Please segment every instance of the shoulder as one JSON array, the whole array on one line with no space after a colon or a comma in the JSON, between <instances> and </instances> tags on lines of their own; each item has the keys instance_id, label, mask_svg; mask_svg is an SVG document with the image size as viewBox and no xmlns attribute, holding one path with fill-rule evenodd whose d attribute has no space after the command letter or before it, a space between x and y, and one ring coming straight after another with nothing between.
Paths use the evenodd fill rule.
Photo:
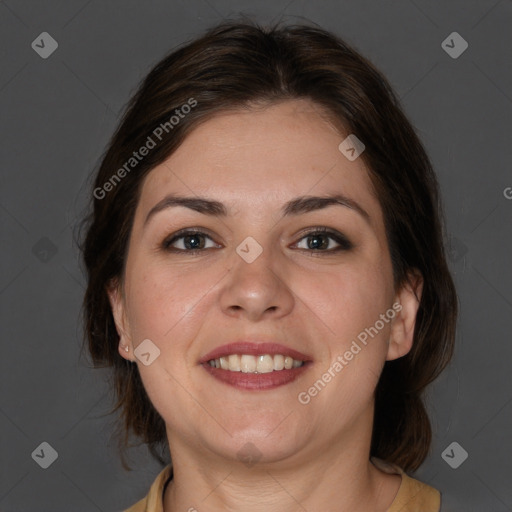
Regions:
<instances>
[{"instance_id":1,"label":"shoulder","mask_svg":"<svg viewBox=\"0 0 512 512\"><path fill-rule=\"evenodd\" d=\"M399 489L391 506L387 512L440 512L441 496L438 490L420 481L409 476L397 465L376 458L372 458L372 462L380 469L388 473L397 474L401 475L402 481Z\"/></svg>"},{"instance_id":2,"label":"shoulder","mask_svg":"<svg viewBox=\"0 0 512 512\"><path fill-rule=\"evenodd\" d=\"M129 508L124 510L123 512L163 512L163 494L165 486L172 476L172 468L170 464L161 471L153 482L146 497L142 499Z\"/></svg>"}]
</instances>

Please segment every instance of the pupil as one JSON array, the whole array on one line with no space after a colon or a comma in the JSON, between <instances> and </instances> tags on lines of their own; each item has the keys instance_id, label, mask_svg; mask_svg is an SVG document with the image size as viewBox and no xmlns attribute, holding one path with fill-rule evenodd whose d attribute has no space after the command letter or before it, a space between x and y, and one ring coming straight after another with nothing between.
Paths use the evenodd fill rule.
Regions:
<instances>
[{"instance_id":1,"label":"pupil","mask_svg":"<svg viewBox=\"0 0 512 512\"><path fill-rule=\"evenodd\" d=\"M322 235L316 235L310 237L310 240L314 240L315 242L311 244L310 242L309 247L309 248L313 249L317 249L321 247L325 248L325 243L321 244L323 243L317 244L318 240L322 238Z\"/></svg>"},{"instance_id":2,"label":"pupil","mask_svg":"<svg viewBox=\"0 0 512 512\"><path fill-rule=\"evenodd\" d=\"M194 243L190 243L190 240L197 242L199 241L199 239L198 235L187 235L189 236L185 237L185 246L190 249L196 249L199 247L195 246L194 247ZM188 244L187 242L188 239Z\"/></svg>"}]
</instances>

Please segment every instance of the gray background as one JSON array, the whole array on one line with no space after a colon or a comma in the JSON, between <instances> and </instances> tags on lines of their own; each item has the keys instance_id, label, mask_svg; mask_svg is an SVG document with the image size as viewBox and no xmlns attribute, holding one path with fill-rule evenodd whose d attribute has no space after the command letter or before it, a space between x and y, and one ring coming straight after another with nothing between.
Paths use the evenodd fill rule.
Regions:
<instances>
[{"instance_id":1,"label":"gray background","mask_svg":"<svg viewBox=\"0 0 512 512\"><path fill-rule=\"evenodd\" d=\"M279 17L299 22L303 16L346 38L384 72L401 98L432 159L441 183L451 244L450 260L461 303L457 350L452 364L431 388L429 404L435 431L431 455L415 476L443 492L443 512L512 512L512 391L510 366L512 359L511 229L512 211L512 129L512 1L332 1L277 0L258 2L222 0L154 1L34 1L12 0L0 2L1 72L0 84L1 126L1 188L0 203L2 251L0 281L1 333L0 382L0 511L120 511L144 496L160 468L143 447L129 451L136 471L125 473L110 440L113 417L104 416L112 403L104 370L92 370L80 355L81 327L78 316L85 284L72 232L85 204L88 183L125 104L144 75L166 52L224 18L244 12L263 22ZM58 452L58 459L47 469L42 469L30 455L45 440ZM440 455L455 440L469 453L467 461L453 470ZM60 45L48 59L41 58L30 45L43 32L48 32ZM467 50L455 60L440 45L455 30L470 44Z\"/></svg>"}]
</instances>

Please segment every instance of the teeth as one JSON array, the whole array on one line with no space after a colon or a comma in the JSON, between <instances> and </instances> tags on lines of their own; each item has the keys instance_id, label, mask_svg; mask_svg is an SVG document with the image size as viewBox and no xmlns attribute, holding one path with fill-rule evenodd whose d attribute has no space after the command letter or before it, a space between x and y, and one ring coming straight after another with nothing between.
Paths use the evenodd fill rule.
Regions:
<instances>
[{"instance_id":1,"label":"teeth","mask_svg":"<svg viewBox=\"0 0 512 512\"><path fill-rule=\"evenodd\" d=\"M239 371L241 370L240 365L240 357L237 355L229 355L228 358L228 367L229 371Z\"/></svg>"},{"instance_id":2,"label":"teeth","mask_svg":"<svg viewBox=\"0 0 512 512\"><path fill-rule=\"evenodd\" d=\"M233 354L216 359L210 360L209 365L213 367L236 372L251 373L269 373L273 371L279 371L285 369L297 368L303 366L304 362L299 360L294 360L292 357L279 354L273 356L268 354L255 356L244 354L242 355Z\"/></svg>"},{"instance_id":3,"label":"teeth","mask_svg":"<svg viewBox=\"0 0 512 512\"><path fill-rule=\"evenodd\" d=\"M240 358L240 368L242 372L247 373L254 373L256 370L257 364L256 359L254 356L250 355L242 355Z\"/></svg>"},{"instance_id":4,"label":"teeth","mask_svg":"<svg viewBox=\"0 0 512 512\"><path fill-rule=\"evenodd\" d=\"M257 364L256 371L259 373L268 373L274 371L274 361L272 356L268 355L261 355L257 357Z\"/></svg>"},{"instance_id":5,"label":"teeth","mask_svg":"<svg viewBox=\"0 0 512 512\"><path fill-rule=\"evenodd\" d=\"M274 355L273 361L274 359L274 370L280 370L284 369L284 359L285 359L283 355Z\"/></svg>"}]
</instances>

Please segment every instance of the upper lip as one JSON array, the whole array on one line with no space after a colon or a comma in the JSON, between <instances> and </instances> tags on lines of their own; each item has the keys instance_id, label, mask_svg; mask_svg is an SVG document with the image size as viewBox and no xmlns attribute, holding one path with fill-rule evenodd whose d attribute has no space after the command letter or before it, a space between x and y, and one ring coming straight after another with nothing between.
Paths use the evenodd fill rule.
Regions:
<instances>
[{"instance_id":1,"label":"upper lip","mask_svg":"<svg viewBox=\"0 0 512 512\"><path fill-rule=\"evenodd\" d=\"M268 354L270 355L281 354L285 356L289 356L296 360L305 361L310 361L311 357L296 350L276 342L269 341L265 342L251 342L243 340L235 341L218 347L209 352L198 360L200 364L208 362L208 361L233 354L262 355Z\"/></svg>"}]
</instances>

